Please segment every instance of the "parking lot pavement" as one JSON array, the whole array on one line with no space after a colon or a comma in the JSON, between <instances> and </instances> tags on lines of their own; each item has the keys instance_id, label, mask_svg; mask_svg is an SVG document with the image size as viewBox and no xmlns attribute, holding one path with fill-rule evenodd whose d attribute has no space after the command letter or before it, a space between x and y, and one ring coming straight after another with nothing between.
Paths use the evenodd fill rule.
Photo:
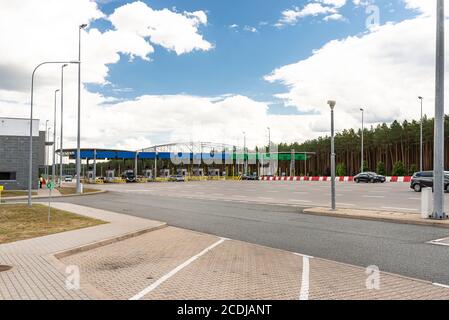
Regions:
<instances>
[{"instance_id":1,"label":"parking lot pavement","mask_svg":"<svg viewBox=\"0 0 449 320\"><path fill-rule=\"evenodd\" d=\"M396 299L449 299L449 289L426 282L385 273L378 273L375 268L367 269L301 255L294 253L222 238L172 227L169 227L130 239L63 258L62 263L79 266L82 278L112 299L229 299L233 300L250 299Z\"/></svg>"},{"instance_id":2,"label":"parking lot pavement","mask_svg":"<svg viewBox=\"0 0 449 320\"><path fill-rule=\"evenodd\" d=\"M117 192L165 197L172 197L196 199L219 200L254 203L263 203L285 205L295 205L317 207L330 205L330 182L302 182L278 181L274 182L264 181L205 181L203 182L168 183L126 184L118 185L108 184L95 186L95 188ZM422 195L411 190L408 183L360 184L349 182L337 183L337 206L344 208L351 208L377 210L406 212L419 213ZM446 209L449 213L449 201L446 200ZM449 194L445 194L447 199L449 200Z\"/></svg>"}]
</instances>

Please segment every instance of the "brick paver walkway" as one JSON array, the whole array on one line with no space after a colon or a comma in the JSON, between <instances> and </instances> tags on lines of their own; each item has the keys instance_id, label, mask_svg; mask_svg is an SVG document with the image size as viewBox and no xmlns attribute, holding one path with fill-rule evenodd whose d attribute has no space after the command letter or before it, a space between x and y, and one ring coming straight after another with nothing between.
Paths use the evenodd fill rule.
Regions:
<instances>
[{"instance_id":1,"label":"brick paver walkway","mask_svg":"<svg viewBox=\"0 0 449 320\"><path fill-rule=\"evenodd\" d=\"M8 265L13 267L10 271L0 272L0 299L82 299L97 298L101 296L95 289L86 286L80 290L70 290L66 288L66 277L65 268L54 258L53 254L110 238L120 236L141 230L156 228L166 225L159 222L143 219L65 203L56 203L52 206L60 209L82 214L94 218L109 222L100 226L51 235L17 242L0 245L0 265Z\"/></svg>"},{"instance_id":2,"label":"brick paver walkway","mask_svg":"<svg viewBox=\"0 0 449 320\"><path fill-rule=\"evenodd\" d=\"M315 258L308 258L289 252L227 239L222 243L180 270L143 297L143 299L230 299L234 300L247 299L299 299L303 291L303 298L314 299L449 299L449 289L436 286L430 283L380 272L379 289L368 290L366 284L369 274L365 273L367 269ZM61 259L65 264L78 265L87 281L113 299L128 299L155 283L187 260L219 240L219 238L176 228L169 227L137 237ZM305 258L309 263L309 276L305 278L303 264ZM306 284L308 278L308 291Z\"/></svg>"}]
</instances>

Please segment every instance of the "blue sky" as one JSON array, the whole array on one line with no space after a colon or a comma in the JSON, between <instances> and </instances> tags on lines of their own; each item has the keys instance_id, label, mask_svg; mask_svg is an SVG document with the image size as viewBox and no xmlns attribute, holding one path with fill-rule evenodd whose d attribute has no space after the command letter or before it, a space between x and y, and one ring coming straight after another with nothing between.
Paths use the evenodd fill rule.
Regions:
<instances>
[{"instance_id":1,"label":"blue sky","mask_svg":"<svg viewBox=\"0 0 449 320\"><path fill-rule=\"evenodd\" d=\"M240 94L256 100L272 103L269 112L273 114L299 114L295 107L286 107L272 95L286 90L283 86L265 81L263 77L279 67L305 59L312 55L313 50L319 48L333 39L339 39L366 32L365 22L366 15L364 6L355 6L349 1L339 12L345 17L345 21L323 21L323 16L314 16L302 18L296 25L289 25L279 28L272 26L280 19L282 11L296 7L303 8L309 1L287 0L228 0L224 1L198 0L144 0L152 9L175 8L178 12L204 10L208 16L208 26L200 26L200 32L206 40L214 44L215 48L209 51L196 51L179 56L156 45L151 63L137 58L131 62L125 55L118 64L111 65L108 80L112 85L101 86L91 85L88 89L121 99L129 99L148 94L185 94L201 96L217 96L227 94ZM391 21L401 21L416 14L406 10L401 0L375 2L380 8L380 24ZM105 14L112 14L116 8L133 1L100 1L99 7ZM99 20L90 26L103 30L111 28L110 22ZM257 28L257 32L244 31L245 27ZM235 23L239 28L230 28Z\"/></svg>"}]
</instances>

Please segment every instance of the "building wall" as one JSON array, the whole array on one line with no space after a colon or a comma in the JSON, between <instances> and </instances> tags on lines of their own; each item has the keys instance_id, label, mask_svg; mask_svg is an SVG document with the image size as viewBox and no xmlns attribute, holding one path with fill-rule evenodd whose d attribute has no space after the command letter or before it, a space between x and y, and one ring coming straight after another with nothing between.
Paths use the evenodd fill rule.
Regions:
<instances>
[{"instance_id":1,"label":"building wall","mask_svg":"<svg viewBox=\"0 0 449 320\"><path fill-rule=\"evenodd\" d=\"M29 120L21 119L10 119L0 118L0 174L5 175L5 173L15 173L15 180L1 180L5 178L0 175L0 185L4 186L6 190L26 190L28 186L29 160L29 136L25 134L27 125L29 134ZM32 185L33 189L38 189L38 168L44 164L45 150L45 141L43 141L45 133L38 131L39 126L39 122L35 121L32 126L37 128L37 132L33 129L33 178Z\"/></svg>"}]
</instances>

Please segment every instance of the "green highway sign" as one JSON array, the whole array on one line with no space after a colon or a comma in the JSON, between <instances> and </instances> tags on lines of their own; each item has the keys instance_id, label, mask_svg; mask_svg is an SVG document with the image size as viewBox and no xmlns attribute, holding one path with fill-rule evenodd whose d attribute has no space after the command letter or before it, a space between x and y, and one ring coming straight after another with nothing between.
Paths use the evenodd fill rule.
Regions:
<instances>
[{"instance_id":1,"label":"green highway sign","mask_svg":"<svg viewBox=\"0 0 449 320\"><path fill-rule=\"evenodd\" d=\"M52 182L48 182L46 185L47 189L53 190L55 188L55 184Z\"/></svg>"}]
</instances>

